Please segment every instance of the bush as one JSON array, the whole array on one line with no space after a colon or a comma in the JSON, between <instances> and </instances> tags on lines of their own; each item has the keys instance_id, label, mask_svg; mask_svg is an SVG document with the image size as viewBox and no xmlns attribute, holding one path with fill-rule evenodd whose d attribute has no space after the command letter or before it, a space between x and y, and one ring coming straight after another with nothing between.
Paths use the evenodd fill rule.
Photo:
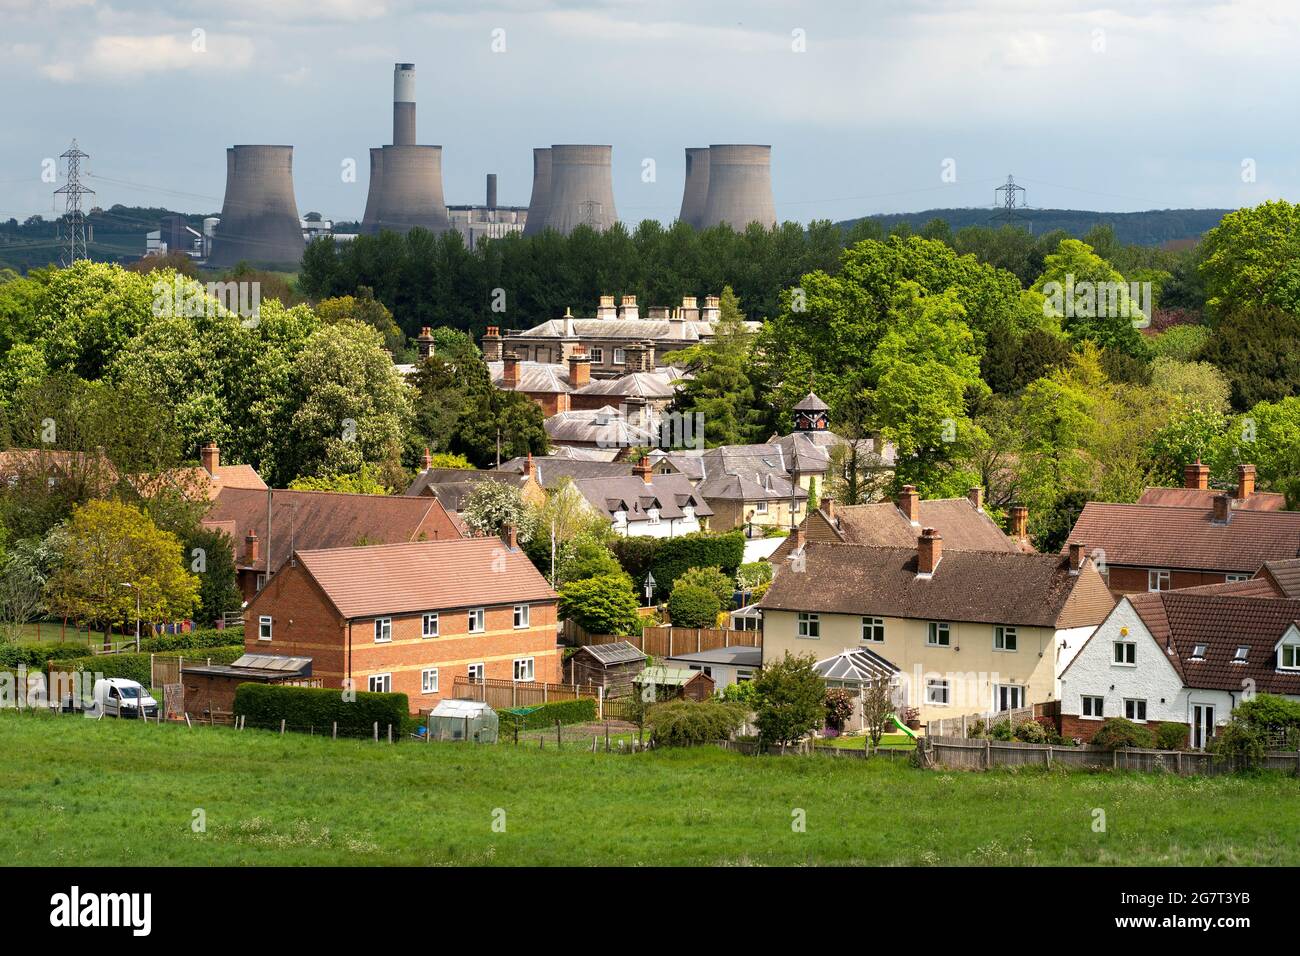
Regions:
<instances>
[{"instance_id":1,"label":"bush","mask_svg":"<svg viewBox=\"0 0 1300 956\"><path fill-rule=\"evenodd\" d=\"M147 688L151 687L152 677L149 652L105 655L85 656L68 659L51 659L56 670L79 672L97 673L106 678L110 677L130 679ZM245 653L245 647L241 644L222 647L205 648L193 653L172 652L157 652L154 656L161 658L183 658L192 662L211 660L215 664L229 664Z\"/></svg>"},{"instance_id":2,"label":"bush","mask_svg":"<svg viewBox=\"0 0 1300 956\"><path fill-rule=\"evenodd\" d=\"M673 589L668 604L668 611L674 626L694 628L707 628L715 626L721 606L716 594L700 586L689 584L680 584Z\"/></svg>"},{"instance_id":3,"label":"bush","mask_svg":"<svg viewBox=\"0 0 1300 956\"><path fill-rule=\"evenodd\" d=\"M1158 749L1175 750L1182 749L1187 746L1189 732L1187 726L1179 723L1161 723L1155 731L1155 744Z\"/></svg>"},{"instance_id":4,"label":"bush","mask_svg":"<svg viewBox=\"0 0 1300 956\"><path fill-rule=\"evenodd\" d=\"M825 699L826 721L827 727L837 730L841 729L844 722L852 716L854 708L854 699L847 691L837 688L831 688L826 691Z\"/></svg>"},{"instance_id":5,"label":"bush","mask_svg":"<svg viewBox=\"0 0 1300 956\"><path fill-rule=\"evenodd\" d=\"M1114 717L1104 721L1091 740L1092 745L1108 750L1127 748L1139 748L1148 749L1153 747L1154 741L1150 730L1124 718Z\"/></svg>"},{"instance_id":6,"label":"bush","mask_svg":"<svg viewBox=\"0 0 1300 956\"><path fill-rule=\"evenodd\" d=\"M747 715L747 708L739 704L716 701L703 701L679 700L651 706L646 718L646 726L654 743L661 746L686 746L730 739L743 724Z\"/></svg>"},{"instance_id":7,"label":"bush","mask_svg":"<svg viewBox=\"0 0 1300 956\"><path fill-rule=\"evenodd\" d=\"M701 587L712 592L717 596L720 608L728 609L732 606L733 598L736 587L733 579L725 574L717 567L695 567L687 570L679 577L674 585L674 590L685 585Z\"/></svg>"},{"instance_id":8,"label":"bush","mask_svg":"<svg viewBox=\"0 0 1300 956\"><path fill-rule=\"evenodd\" d=\"M549 702L522 716L509 713L505 710L498 710L500 722L500 733L503 738L517 727L522 730L553 728L557 721L562 724L585 723L595 722L597 715L596 699L583 697L574 700Z\"/></svg>"},{"instance_id":9,"label":"bush","mask_svg":"<svg viewBox=\"0 0 1300 956\"><path fill-rule=\"evenodd\" d=\"M624 573L600 575L587 579L568 582L559 588L559 615L573 621L590 633L626 636L640 633L639 605L631 590L631 582Z\"/></svg>"},{"instance_id":10,"label":"bush","mask_svg":"<svg viewBox=\"0 0 1300 956\"><path fill-rule=\"evenodd\" d=\"M991 725L988 735L991 739L1001 741L1010 741L1013 737L1012 727L1010 721L1003 719Z\"/></svg>"},{"instance_id":11,"label":"bush","mask_svg":"<svg viewBox=\"0 0 1300 956\"><path fill-rule=\"evenodd\" d=\"M1235 770L1250 770L1263 761L1266 750L1265 733L1259 729L1241 720L1233 720L1219 730L1209 743L1208 748L1218 760L1230 762Z\"/></svg>"},{"instance_id":12,"label":"bush","mask_svg":"<svg viewBox=\"0 0 1300 956\"><path fill-rule=\"evenodd\" d=\"M77 642L47 644L0 644L0 668L11 669L24 664L29 670L44 669L47 660L67 661L80 658L90 658L87 645ZM186 649L230 647L243 640L243 628L201 629L186 633L141 639L141 653L178 651ZM122 655L103 655L116 657Z\"/></svg>"},{"instance_id":13,"label":"bush","mask_svg":"<svg viewBox=\"0 0 1300 956\"><path fill-rule=\"evenodd\" d=\"M982 739L988 736L989 730L986 722L982 719L978 719L967 726L967 739Z\"/></svg>"},{"instance_id":14,"label":"bush","mask_svg":"<svg viewBox=\"0 0 1300 956\"><path fill-rule=\"evenodd\" d=\"M278 727L283 719L288 729L304 731L311 727L326 733L336 721L339 732L357 736L370 736L377 721L382 735L390 724L397 731L403 731L409 722L409 701L405 693L356 692L354 701L345 700L341 690L283 685L244 683L237 686L233 712L254 726L268 728Z\"/></svg>"},{"instance_id":15,"label":"bush","mask_svg":"<svg viewBox=\"0 0 1300 956\"><path fill-rule=\"evenodd\" d=\"M1027 743L1042 744L1049 743L1051 735L1041 722L1030 720L1019 724L1014 728L1013 736L1015 740Z\"/></svg>"},{"instance_id":16,"label":"bush","mask_svg":"<svg viewBox=\"0 0 1300 956\"><path fill-rule=\"evenodd\" d=\"M1271 731L1279 731L1300 725L1300 703L1276 695L1260 693L1238 705L1233 711L1233 716L1244 721L1254 727Z\"/></svg>"},{"instance_id":17,"label":"bush","mask_svg":"<svg viewBox=\"0 0 1300 956\"><path fill-rule=\"evenodd\" d=\"M815 659L812 654L792 655L787 650L782 659L765 665L753 682L758 701L756 723L762 743L785 745L797 742L810 732L824 725L825 713L825 683L814 669Z\"/></svg>"}]
</instances>

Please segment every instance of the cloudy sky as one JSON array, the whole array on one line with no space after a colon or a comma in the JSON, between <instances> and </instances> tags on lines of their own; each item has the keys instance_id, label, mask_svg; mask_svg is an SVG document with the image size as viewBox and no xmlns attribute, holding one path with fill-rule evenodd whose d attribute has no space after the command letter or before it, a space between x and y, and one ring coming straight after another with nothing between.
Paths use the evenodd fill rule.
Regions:
<instances>
[{"instance_id":1,"label":"cloudy sky","mask_svg":"<svg viewBox=\"0 0 1300 956\"><path fill-rule=\"evenodd\" d=\"M795 4L770 0L551 0L0 0L0 217L51 214L53 184L42 181L43 163L76 139L88 154L96 201L216 212L222 203L226 146L237 143L293 143L298 207L336 218L358 218L364 208L369 147L391 142L392 63L417 63L419 141L444 145L445 194L450 204L481 201L485 172L499 173L501 203L527 204L533 146L571 142L612 143L617 210L623 220L673 219L681 202L683 147L722 142L772 143L777 214L796 221L951 206L987 206L1008 172L1027 187L1030 206L1114 210L1241 205L1300 194L1296 104L1300 102L1300 5L1292 0L1193 0L1095 3L1082 0L823 0ZM642 181L647 158L654 161L654 182ZM349 159L358 167L356 182L344 181Z\"/></svg>"}]
</instances>

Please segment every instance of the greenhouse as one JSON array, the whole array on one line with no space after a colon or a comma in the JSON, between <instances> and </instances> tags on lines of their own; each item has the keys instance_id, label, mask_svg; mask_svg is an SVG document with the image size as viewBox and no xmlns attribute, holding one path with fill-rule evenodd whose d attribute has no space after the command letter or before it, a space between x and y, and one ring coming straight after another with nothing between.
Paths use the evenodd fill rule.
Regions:
<instances>
[{"instance_id":1,"label":"greenhouse","mask_svg":"<svg viewBox=\"0 0 1300 956\"><path fill-rule=\"evenodd\" d=\"M430 713L426 722L428 737L435 741L470 741L478 743L496 743L498 738L498 715L491 706L481 701L465 700L442 700Z\"/></svg>"}]
</instances>

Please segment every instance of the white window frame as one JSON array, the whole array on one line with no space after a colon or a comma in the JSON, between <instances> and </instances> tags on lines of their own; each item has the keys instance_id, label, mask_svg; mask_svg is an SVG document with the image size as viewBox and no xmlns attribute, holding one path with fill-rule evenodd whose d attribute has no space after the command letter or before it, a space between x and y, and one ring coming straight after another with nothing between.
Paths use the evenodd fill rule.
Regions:
<instances>
[{"instance_id":1,"label":"white window frame","mask_svg":"<svg viewBox=\"0 0 1300 956\"><path fill-rule=\"evenodd\" d=\"M514 659L513 666L514 682L533 682L535 679L535 658L531 657ZM524 674L521 677L521 665L523 665Z\"/></svg>"},{"instance_id":2,"label":"white window frame","mask_svg":"<svg viewBox=\"0 0 1300 956\"><path fill-rule=\"evenodd\" d=\"M265 586L267 579L267 575L264 573L257 573L255 581L255 589L260 592Z\"/></svg>"},{"instance_id":3,"label":"white window frame","mask_svg":"<svg viewBox=\"0 0 1300 956\"><path fill-rule=\"evenodd\" d=\"M1099 695L1081 695L1080 713L1081 719L1100 720L1104 719L1104 697Z\"/></svg>"},{"instance_id":4,"label":"white window frame","mask_svg":"<svg viewBox=\"0 0 1300 956\"><path fill-rule=\"evenodd\" d=\"M623 348L615 347L613 350L613 365L622 365L626 363L626 350Z\"/></svg>"},{"instance_id":5,"label":"white window frame","mask_svg":"<svg viewBox=\"0 0 1300 956\"><path fill-rule=\"evenodd\" d=\"M481 662L469 664L467 670L467 675L472 682L476 680L481 683L485 681L485 664Z\"/></svg>"},{"instance_id":6,"label":"white window frame","mask_svg":"<svg viewBox=\"0 0 1300 956\"><path fill-rule=\"evenodd\" d=\"M1198 644L1194 644L1190 658L1194 660L1203 660L1208 650L1207 644L1199 643Z\"/></svg>"},{"instance_id":7,"label":"white window frame","mask_svg":"<svg viewBox=\"0 0 1300 956\"><path fill-rule=\"evenodd\" d=\"M657 508L647 509L647 519L649 525L658 525L660 522L660 510Z\"/></svg>"},{"instance_id":8,"label":"white window frame","mask_svg":"<svg viewBox=\"0 0 1300 956\"><path fill-rule=\"evenodd\" d=\"M1250 580L1251 576L1246 573L1227 573L1225 576L1225 583L1238 583Z\"/></svg>"},{"instance_id":9,"label":"white window frame","mask_svg":"<svg viewBox=\"0 0 1300 956\"><path fill-rule=\"evenodd\" d=\"M764 500L755 502L754 513L757 514L768 514L768 502Z\"/></svg>"},{"instance_id":10,"label":"white window frame","mask_svg":"<svg viewBox=\"0 0 1300 956\"><path fill-rule=\"evenodd\" d=\"M1120 639L1113 642L1112 662L1113 666L1136 667L1136 642L1132 640ZM1121 647L1126 649L1122 655L1118 652Z\"/></svg>"},{"instance_id":11,"label":"white window frame","mask_svg":"<svg viewBox=\"0 0 1300 956\"><path fill-rule=\"evenodd\" d=\"M799 639L820 640L820 614L807 612L797 612L796 637Z\"/></svg>"},{"instance_id":12,"label":"white window frame","mask_svg":"<svg viewBox=\"0 0 1300 956\"><path fill-rule=\"evenodd\" d=\"M259 641L271 641L273 638L273 617L269 615L259 616L258 625L259 626L258 637Z\"/></svg>"},{"instance_id":13,"label":"white window frame","mask_svg":"<svg viewBox=\"0 0 1300 956\"><path fill-rule=\"evenodd\" d=\"M426 668L421 670L421 691L422 695L435 695L439 693L439 672L438 668Z\"/></svg>"},{"instance_id":14,"label":"white window frame","mask_svg":"<svg viewBox=\"0 0 1300 956\"><path fill-rule=\"evenodd\" d=\"M1234 650L1234 655L1230 662L1241 664L1247 663L1249 652L1249 645L1237 645Z\"/></svg>"},{"instance_id":15,"label":"white window frame","mask_svg":"<svg viewBox=\"0 0 1300 956\"><path fill-rule=\"evenodd\" d=\"M694 507L690 505L687 505L682 507L683 519L685 521L690 521L695 519L695 511Z\"/></svg>"},{"instance_id":16,"label":"white window frame","mask_svg":"<svg viewBox=\"0 0 1300 956\"><path fill-rule=\"evenodd\" d=\"M516 629L524 629L530 627L530 605L526 604L514 605L513 612L513 627Z\"/></svg>"},{"instance_id":17,"label":"white window frame","mask_svg":"<svg viewBox=\"0 0 1300 956\"><path fill-rule=\"evenodd\" d=\"M1015 697L1016 701L1013 705L1004 709L1009 710L1017 710L1025 708L1027 689L1024 685L1012 684L995 684L993 689L994 695L994 712L1001 712L1000 702L1001 692L1005 690L1009 691L1008 698Z\"/></svg>"},{"instance_id":18,"label":"white window frame","mask_svg":"<svg viewBox=\"0 0 1300 956\"><path fill-rule=\"evenodd\" d=\"M1170 590L1171 582L1171 571L1167 569L1148 569L1148 593L1155 593Z\"/></svg>"},{"instance_id":19,"label":"white window frame","mask_svg":"<svg viewBox=\"0 0 1300 956\"><path fill-rule=\"evenodd\" d=\"M993 647L994 651L1011 653L1018 652L1018 632L1016 626L995 625L994 630L994 640Z\"/></svg>"},{"instance_id":20,"label":"white window frame","mask_svg":"<svg viewBox=\"0 0 1300 956\"><path fill-rule=\"evenodd\" d=\"M1135 698L1124 698L1124 714L1125 718L1135 723L1147 723L1147 700ZM1141 716L1137 716L1140 710Z\"/></svg>"},{"instance_id":21,"label":"white window frame","mask_svg":"<svg viewBox=\"0 0 1300 956\"><path fill-rule=\"evenodd\" d=\"M883 643L885 639L885 622L884 618L864 616L861 619L861 631L860 638L863 643ZM879 637L874 636L878 630Z\"/></svg>"},{"instance_id":22,"label":"white window frame","mask_svg":"<svg viewBox=\"0 0 1300 956\"><path fill-rule=\"evenodd\" d=\"M427 612L422 617L422 638L438 638L440 629L440 620L438 612Z\"/></svg>"},{"instance_id":23,"label":"white window frame","mask_svg":"<svg viewBox=\"0 0 1300 956\"><path fill-rule=\"evenodd\" d=\"M933 706L949 706L951 699L951 682L945 678L928 678L926 686L926 704Z\"/></svg>"},{"instance_id":24,"label":"white window frame","mask_svg":"<svg viewBox=\"0 0 1300 956\"><path fill-rule=\"evenodd\" d=\"M383 617L374 619L374 640L375 644L386 643L392 642L392 621L391 617Z\"/></svg>"},{"instance_id":25,"label":"white window frame","mask_svg":"<svg viewBox=\"0 0 1300 956\"><path fill-rule=\"evenodd\" d=\"M1277 667L1281 670L1300 670L1300 644L1291 642L1286 642L1279 646ZM1292 664L1288 664L1284 663L1288 651L1292 652L1291 653Z\"/></svg>"},{"instance_id":26,"label":"white window frame","mask_svg":"<svg viewBox=\"0 0 1300 956\"><path fill-rule=\"evenodd\" d=\"M371 693L387 693L391 692L391 673L382 673L380 674L373 674L368 677L368 688Z\"/></svg>"},{"instance_id":27,"label":"white window frame","mask_svg":"<svg viewBox=\"0 0 1300 956\"><path fill-rule=\"evenodd\" d=\"M486 620L485 609L482 607L468 609L467 615L468 633L473 634L479 634L486 632Z\"/></svg>"},{"instance_id":28,"label":"white window frame","mask_svg":"<svg viewBox=\"0 0 1300 956\"><path fill-rule=\"evenodd\" d=\"M930 621L927 627L927 646L936 647L951 647L951 626L950 622ZM946 640L940 640L941 634Z\"/></svg>"},{"instance_id":29,"label":"white window frame","mask_svg":"<svg viewBox=\"0 0 1300 956\"><path fill-rule=\"evenodd\" d=\"M588 353L592 364L603 364L603 348L599 347L593 347L588 349Z\"/></svg>"}]
</instances>

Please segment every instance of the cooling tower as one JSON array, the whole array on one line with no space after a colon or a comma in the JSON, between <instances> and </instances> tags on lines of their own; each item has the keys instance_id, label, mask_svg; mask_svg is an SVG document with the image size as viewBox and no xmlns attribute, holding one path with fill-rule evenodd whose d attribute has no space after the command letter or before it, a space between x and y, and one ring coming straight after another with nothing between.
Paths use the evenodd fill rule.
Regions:
<instances>
[{"instance_id":1,"label":"cooling tower","mask_svg":"<svg viewBox=\"0 0 1300 956\"><path fill-rule=\"evenodd\" d=\"M679 220L699 229L703 219L709 179L709 147L701 148L686 148L685 153L686 163L685 184Z\"/></svg>"},{"instance_id":2,"label":"cooling tower","mask_svg":"<svg viewBox=\"0 0 1300 956\"><path fill-rule=\"evenodd\" d=\"M272 145L237 145L227 150L227 181L220 222L216 229L208 265L219 268L230 267L242 261L259 264L296 265L301 262L305 247L294 192L292 173L292 146Z\"/></svg>"},{"instance_id":3,"label":"cooling tower","mask_svg":"<svg viewBox=\"0 0 1300 956\"><path fill-rule=\"evenodd\" d=\"M752 222L758 222L768 229L777 223L770 174L770 145L710 145L709 152L708 186L700 226L705 229L725 222L738 232Z\"/></svg>"},{"instance_id":4,"label":"cooling tower","mask_svg":"<svg viewBox=\"0 0 1300 956\"><path fill-rule=\"evenodd\" d=\"M597 145L552 145L550 155L550 184L544 226L566 235L579 225L586 225L598 231L609 229L617 219L612 188L612 147Z\"/></svg>"},{"instance_id":5,"label":"cooling tower","mask_svg":"<svg viewBox=\"0 0 1300 956\"><path fill-rule=\"evenodd\" d=\"M416 145L415 66L410 63L399 63L394 66L393 145L370 149L371 159L370 187L361 232L373 235L384 229L404 234L412 228L421 227L437 234L449 230L450 222L443 195L440 146Z\"/></svg>"},{"instance_id":6,"label":"cooling tower","mask_svg":"<svg viewBox=\"0 0 1300 956\"><path fill-rule=\"evenodd\" d=\"M534 168L532 190L523 235L537 234L544 231L551 175L551 152L549 148L533 148L533 162Z\"/></svg>"}]
</instances>

